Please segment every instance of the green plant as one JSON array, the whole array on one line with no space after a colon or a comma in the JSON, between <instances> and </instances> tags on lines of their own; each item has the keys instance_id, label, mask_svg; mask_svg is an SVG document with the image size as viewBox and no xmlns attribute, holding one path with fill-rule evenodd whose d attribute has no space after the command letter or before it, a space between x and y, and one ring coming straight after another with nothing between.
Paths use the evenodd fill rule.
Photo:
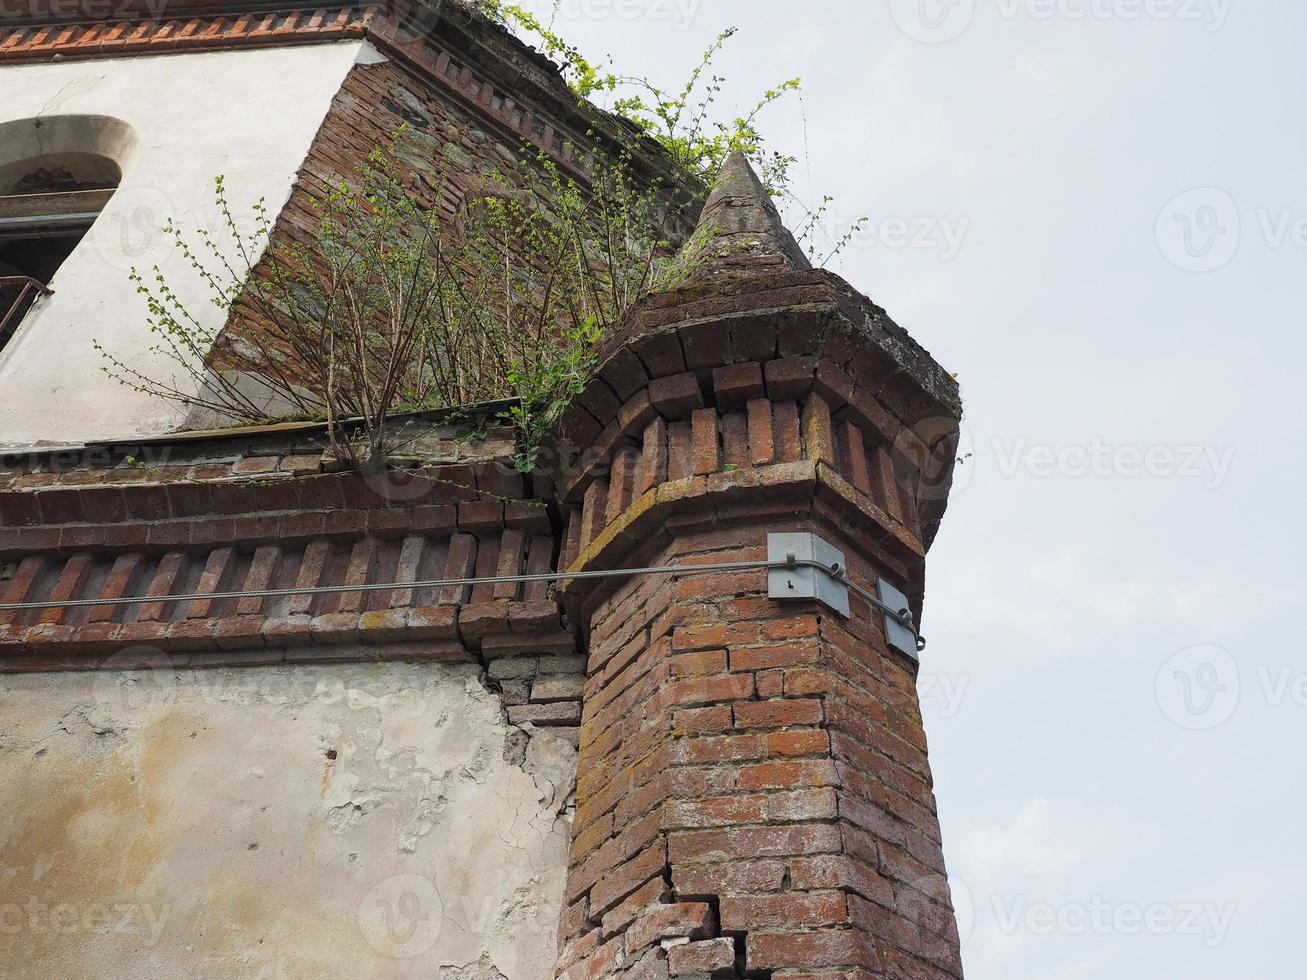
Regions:
<instances>
[{"instance_id":1,"label":"green plant","mask_svg":"<svg viewBox=\"0 0 1307 980\"><path fill-rule=\"evenodd\" d=\"M412 428L394 422L395 413L513 398L517 403L502 419L517 430L520 469L534 468L544 434L588 380L599 341L660 276L673 250L665 230L674 214L662 205L657 188L637 179L625 154L598 168L584 188L540 152L521 161L536 183L528 192L501 175L466 204L459 227L449 226L426 200L441 183L436 175L405 170L399 163L404 134L399 132L393 145L374 149L352 175L318 196L316 233L300 239L275 231L264 203L255 204L250 232L241 230L220 177L214 183L222 234L197 230L194 243L172 222L167 231L218 309L232 312L228 321L198 314L157 266L149 277L133 269L132 278L146 302L155 353L176 368L165 380L127 363L97 342L107 372L124 384L226 423L257 423L280 418L323 419L334 454L363 471L378 469L412 438Z\"/></svg>"},{"instance_id":2,"label":"green plant","mask_svg":"<svg viewBox=\"0 0 1307 980\"><path fill-rule=\"evenodd\" d=\"M770 190L778 196L789 191L791 169L798 157L764 153L764 138L757 125L760 114L769 106L801 90L801 78L788 79L765 91L745 114L726 119L715 118L713 112L727 79L713 72L714 63L739 28L730 28L719 34L706 50L684 84L672 90L646 77L603 70L535 14L521 6L496 0L476 0L478 6L492 19L537 38L546 54L558 61L572 90L583 103L611 99L611 109L637 125L641 131L664 146L678 166L710 185L730 152L740 149L751 157Z\"/></svg>"},{"instance_id":3,"label":"green plant","mask_svg":"<svg viewBox=\"0 0 1307 980\"><path fill-rule=\"evenodd\" d=\"M214 191L221 232L198 229L194 245L172 220L166 228L174 244L207 287L211 304L234 315L228 330L218 318L198 316L156 265L149 279L136 269L131 275L148 307L150 329L158 340L154 350L179 369L168 381L148 376L96 343L109 373L123 383L226 421L260 421L274 416L325 417L333 450L363 470L380 465L388 448L388 417L398 406L428 404L437 394L431 359L440 355L427 341L448 288L438 212L424 208L405 186L392 149L376 148L348 181L342 180L317 198L318 228L311 240L273 235L273 220L263 200L254 205L248 232L234 216L222 177L216 178ZM361 425L341 426L343 419L361 419Z\"/></svg>"},{"instance_id":4,"label":"green plant","mask_svg":"<svg viewBox=\"0 0 1307 980\"><path fill-rule=\"evenodd\" d=\"M461 305L446 319L471 325L473 335L492 337L497 369L489 374L499 390L478 392L479 398L513 396L520 401L505 417L518 433L518 468L528 472L536 466L541 441L589 379L600 344L633 305L664 278L676 252L671 231L681 217L660 192L659 184L637 177L632 160L625 153L595 167L584 186L561 170L552 158L537 150L523 162L541 177L531 194L515 193L506 176L494 175L501 194L493 189L470 202L460 254L470 274L457 279L456 298ZM441 346L457 349L448 339Z\"/></svg>"},{"instance_id":5,"label":"green plant","mask_svg":"<svg viewBox=\"0 0 1307 980\"><path fill-rule=\"evenodd\" d=\"M546 54L558 61L566 79L583 106L595 101L607 101L611 110L635 124L643 134L660 144L684 172L711 186L730 152L742 150L750 159L768 191L792 213L797 225L795 234L816 265L825 265L843 250L867 222L860 217L843 236L818 245L823 219L829 215L833 199L826 195L817 205L806 203L794 189L794 174L800 158L794 154L768 150L759 119L767 108L791 96L802 98L802 80L797 77L783 80L753 99L745 113L719 119L716 110L728 80L714 70L718 59L729 42L738 34L738 27L724 30L710 43L682 86L668 87L644 76L623 74L602 68L559 34L551 23L519 5L498 0L472 0L488 17L537 41Z\"/></svg>"}]
</instances>

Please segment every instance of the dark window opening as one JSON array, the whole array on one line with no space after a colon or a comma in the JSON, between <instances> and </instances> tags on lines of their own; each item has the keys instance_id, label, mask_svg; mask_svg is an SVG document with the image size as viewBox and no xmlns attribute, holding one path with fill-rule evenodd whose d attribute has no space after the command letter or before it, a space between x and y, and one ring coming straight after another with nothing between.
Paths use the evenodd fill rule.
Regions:
<instances>
[{"instance_id":1,"label":"dark window opening","mask_svg":"<svg viewBox=\"0 0 1307 980\"><path fill-rule=\"evenodd\" d=\"M118 185L116 167L103 158L94 158L94 167L71 167L52 162L35 163L0 188L0 349L10 340L21 321L40 296L50 292L49 285L55 274L87 232ZM114 168L112 174L106 173L105 163Z\"/></svg>"}]
</instances>

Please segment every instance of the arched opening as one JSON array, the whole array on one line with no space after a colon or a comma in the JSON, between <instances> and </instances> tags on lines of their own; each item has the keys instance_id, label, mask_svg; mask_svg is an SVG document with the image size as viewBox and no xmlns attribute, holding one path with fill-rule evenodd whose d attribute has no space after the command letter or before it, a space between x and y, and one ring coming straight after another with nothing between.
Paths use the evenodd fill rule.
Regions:
<instances>
[{"instance_id":1,"label":"arched opening","mask_svg":"<svg viewBox=\"0 0 1307 980\"><path fill-rule=\"evenodd\" d=\"M0 349L13 335L22 319L40 296L50 292L55 274L86 234L121 182L124 163L134 151L136 139L130 127L118 120L99 116L56 116L0 124Z\"/></svg>"}]
</instances>

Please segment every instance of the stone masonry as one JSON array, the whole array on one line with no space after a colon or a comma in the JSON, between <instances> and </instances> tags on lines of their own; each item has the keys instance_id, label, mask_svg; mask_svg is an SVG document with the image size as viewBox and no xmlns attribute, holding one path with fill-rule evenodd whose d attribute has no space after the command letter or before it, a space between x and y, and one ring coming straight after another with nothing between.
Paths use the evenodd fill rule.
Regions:
<instances>
[{"instance_id":1,"label":"stone masonry","mask_svg":"<svg viewBox=\"0 0 1307 980\"><path fill-rule=\"evenodd\" d=\"M557 426L538 471L524 476L513 468L511 434L493 427L499 406L484 406L471 426L432 413L412 419L424 432L408 466L368 479L332 463L313 424L182 434L6 459L0 466L0 603L146 598L152 601L0 612L0 674L21 674L28 705L43 679L84 671L318 670L333 665L374 665L400 679L424 665L496 698L505 722L575 753L575 798L553 764L539 826L570 816L570 853L556 863L557 952L521 976L567 978L775 978L779 980L961 980L962 968L916 687L917 661L886 644L884 615L854 595L848 618L814 602L769 599L766 570L570 579L577 572L765 560L769 532L815 532L845 553L851 579L872 592L881 577L903 591L921 622L925 557L945 512L962 410L956 382L886 314L836 275L810 267L745 158L734 155L708 199L680 281L643 300L603 349L597 373ZM456 8L427 31L378 7L292 11L227 13L186 7L178 20L0 28L0 61L199 49L228 43L295 44L368 37L386 60L355 67L340 91L277 225L279 235L311 234L308 198L402 122L416 135L417 161L450 177L439 202L451 218L491 172L515 167L524 140L583 178L593 137L557 77L504 33ZM561 581L422 588L406 582L558 572ZM168 598L266 589L311 590L276 598ZM467 700L434 693L462 717L487 717L480 694ZM496 967L469 960L467 978L505 977ZM470 771L501 773L477 752ZM644 147L646 170L665 165Z\"/></svg>"}]
</instances>

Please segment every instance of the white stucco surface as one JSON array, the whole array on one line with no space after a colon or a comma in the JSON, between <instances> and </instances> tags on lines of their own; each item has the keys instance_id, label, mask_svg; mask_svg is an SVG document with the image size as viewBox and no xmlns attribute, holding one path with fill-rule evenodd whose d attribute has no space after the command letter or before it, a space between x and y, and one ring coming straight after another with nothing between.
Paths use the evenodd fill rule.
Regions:
<instances>
[{"instance_id":1,"label":"white stucco surface","mask_svg":"<svg viewBox=\"0 0 1307 980\"><path fill-rule=\"evenodd\" d=\"M177 372L170 360L151 357L146 305L127 277L132 266L148 271L156 263L192 311L220 325L225 313L209 303L205 286L160 231L171 216L184 229L218 226L213 190L213 177L223 174L232 206L240 218L262 197L275 215L288 198L297 172L340 84L356 60L371 61L375 54L365 42L344 42L291 48L213 52L0 67L0 125L17 120L86 114L113 117L129 125L137 136L120 187L51 284L55 294L41 299L0 355L0 448L45 443L75 444L90 440L156 434L177 427L181 413L174 407L123 387L105 374L94 340L153 379L169 379ZM6 147L0 144L0 165L5 164Z\"/></svg>"},{"instance_id":2,"label":"white stucco surface","mask_svg":"<svg viewBox=\"0 0 1307 980\"><path fill-rule=\"evenodd\" d=\"M476 666L414 666L397 664L0 676L0 976L20 980L94 976L105 980L407 978L430 980L546 980L552 976L568 846L567 804L574 785L576 750L544 728L529 736L504 722L501 699L481 686Z\"/></svg>"}]
</instances>

